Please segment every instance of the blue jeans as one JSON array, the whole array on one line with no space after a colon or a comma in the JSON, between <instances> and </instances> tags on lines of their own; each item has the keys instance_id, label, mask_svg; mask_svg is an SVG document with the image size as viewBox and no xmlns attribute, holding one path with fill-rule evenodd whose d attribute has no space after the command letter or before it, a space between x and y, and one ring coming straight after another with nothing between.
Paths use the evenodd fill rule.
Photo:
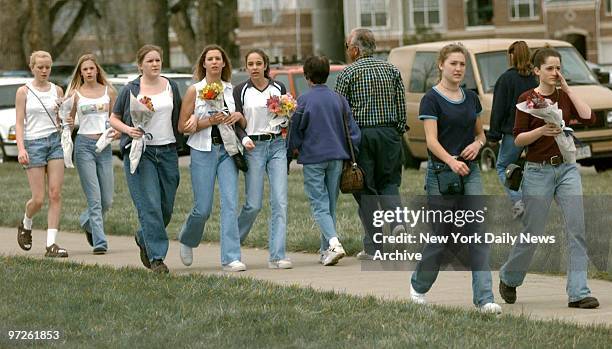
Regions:
<instances>
[{"instance_id":1,"label":"blue jeans","mask_svg":"<svg viewBox=\"0 0 612 349\"><path fill-rule=\"evenodd\" d=\"M112 161L112 151L110 145L100 153L96 153L96 144L97 140L81 135L77 135L75 143L75 160L82 188L87 200L88 207L80 216L80 225L88 232L92 234L94 248L108 248L107 240L105 235L103 221L104 214L111 208L114 188L114 177Z\"/></svg>"},{"instance_id":2,"label":"blue jeans","mask_svg":"<svg viewBox=\"0 0 612 349\"><path fill-rule=\"evenodd\" d=\"M329 248L329 238L337 237L336 224L336 207L339 191L339 185L343 162L342 160L333 160L317 164L308 164L303 166L304 184L304 188L310 202L311 212L321 231L321 253Z\"/></svg>"},{"instance_id":3,"label":"blue jeans","mask_svg":"<svg viewBox=\"0 0 612 349\"><path fill-rule=\"evenodd\" d=\"M220 205L220 211L221 217L220 226L221 264L226 265L237 260L241 260L240 243L237 219L238 185L238 171L233 160L227 153L223 145L213 144L210 151L199 151L191 148L191 162L190 166L192 186L194 197L194 205L185 222L178 237L180 242L191 247L197 247L202 238L206 222L210 216L213 206L215 178L219 180L219 191L221 196Z\"/></svg>"},{"instance_id":4,"label":"blue jeans","mask_svg":"<svg viewBox=\"0 0 612 349\"><path fill-rule=\"evenodd\" d=\"M470 265L472 266L472 279L473 303L479 307L488 303L494 302L494 296L492 290L492 277L488 265L489 252L490 248L487 244L469 244ZM414 290L420 293L424 293L428 292L437 278L440 266L440 259L447 247L443 244L435 243L425 245L422 255L422 259L417 265L411 279L411 283ZM477 162L471 162L469 167L471 172L463 178L464 195L471 196L476 196L483 195L482 182L479 168ZM428 167L425 180L427 195L431 197L441 195L437 176L435 170L447 165L435 162L430 159L428 162ZM434 235L440 235L444 234L444 230L440 230L436 224L434 224Z\"/></svg>"},{"instance_id":5,"label":"blue jeans","mask_svg":"<svg viewBox=\"0 0 612 349\"><path fill-rule=\"evenodd\" d=\"M141 157L139 164L134 174L130 174L130 162L128 153L124 153L124 169L129 190L134 204L137 210L140 227L136 234L140 244L145 247L150 261L157 260L165 260L168 248L168 237L166 228L170 221L172 216L176 192L179 184L180 176L178 165L178 157L176 147L173 145L147 146Z\"/></svg>"},{"instance_id":6,"label":"blue jeans","mask_svg":"<svg viewBox=\"0 0 612 349\"><path fill-rule=\"evenodd\" d=\"M241 243L245 240L253 225L262 206L264 183L264 177L267 172L270 191L271 216L269 222L268 237L269 261L277 261L285 258L288 198L287 193L287 164L285 140L279 137L269 141L257 141L255 149L244 152L249 168L245 175L245 188L246 200L238 218L238 224Z\"/></svg>"},{"instance_id":7,"label":"blue jeans","mask_svg":"<svg viewBox=\"0 0 612 349\"><path fill-rule=\"evenodd\" d=\"M578 301L590 295L590 290L587 285L587 275L588 261L585 238L585 228L581 178L576 164L562 164L557 167L528 162L526 162L522 185L525 210L523 217L524 233L530 233L534 235L541 235L545 233L545 227L552 200L556 201L563 213L569 251L568 274L566 289L570 302ZM507 261L500 270L500 278L507 285L518 288L523 282L528 268L536 249L537 245L517 242L511 252Z\"/></svg>"},{"instance_id":8,"label":"blue jeans","mask_svg":"<svg viewBox=\"0 0 612 349\"><path fill-rule=\"evenodd\" d=\"M497 173L501 183L513 204L521 200L522 195L520 190L518 191L509 190L505 185L506 176L505 171L506 167L512 163L516 162L519 158L524 148L515 146L513 134L503 134L498 154L496 166Z\"/></svg>"},{"instance_id":9,"label":"blue jeans","mask_svg":"<svg viewBox=\"0 0 612 349\"><path fill-rule=\"evenodd\" d=\"M24 140L24 145L29 157L29 164L22 166L27 169L30 168L47 166L48 162L52 160L64 159L63 149L61 145L61 136L57 131L48 136L38 139L28 140Z\"/></svg>"}]
</instances>

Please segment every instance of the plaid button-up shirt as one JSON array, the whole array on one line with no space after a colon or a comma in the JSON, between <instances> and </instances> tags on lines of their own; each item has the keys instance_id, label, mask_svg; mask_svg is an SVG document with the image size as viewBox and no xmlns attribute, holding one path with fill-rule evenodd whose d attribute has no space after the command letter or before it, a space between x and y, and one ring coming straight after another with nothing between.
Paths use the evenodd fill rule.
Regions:
<instances>
[{"instance_id":1,"label":"plaid button-up shirt","mask_svg":"<svg viewBox=\"0 0 612 349\"><path fill-rule=\"evenodd\" d=\"M339 74L335 88L338 93L346 97L352 110L355 121L361 127L369 127L386 126L395 127L401 135L405 130L406 122L406 111L404 85L400 74L397 68L391 64L366 55L348 66Z\"/></svg>"}]
</instances>

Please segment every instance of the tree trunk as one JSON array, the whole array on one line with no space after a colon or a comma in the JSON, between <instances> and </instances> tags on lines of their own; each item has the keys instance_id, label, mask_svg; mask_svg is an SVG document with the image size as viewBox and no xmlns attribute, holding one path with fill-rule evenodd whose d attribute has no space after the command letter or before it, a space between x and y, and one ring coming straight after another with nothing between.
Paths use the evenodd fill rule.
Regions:
<instances>
[{"instance_id":1,"label":"tree trunk","mask_svg":"<svg viewBox=\"0 0 612 349\"><path fill-rule=\"evenodd\" d=\"M48 1L29 0L29 25L28 40L31 51L43 50L51 53L53 46L52 25L50 19L50 7Z\"/></svg>"},{"instance_id":2,"label":"tree trunk","mask_svg":"<svg viewBox=\"0 0 612 349\"><path fill-rule=\"evenodd\" d=\"M27 69L28 65L22 43L22 35L24 31L28 15L27 4L20 0L0 0L0 26L3 32L0 38L0 70L16 70Z\"/></svg>"},{"instance_id":3,"label":"tree trunk","mask_svg":"<svg viewBox=\"0 0 612 349\"><path fill-rule=\"evenodd\" d=\"M192 0L181 0L170 9L171 15L170 20L170 24L177 36L178 43L182 47L183 51L190 61L194 62L197 60L199 52L196 46L196 34L191 23L189 15L189 8L192 3Z\"/></svg>"},{"instance_id":4,"label":"tree trunk","mask_svg":"<svg viewBox=\"0 0 612 349\"><path fill-rule=\"evenodd\" d=\"M161 47L163 51L163 55L162 60L164 69L170 67L170 49L168 31L169 31L168 10L168 0L149 0L148 2L153 18L153 43Z\"/></svg>"},{"instance_id":5,"label":"tree trunk","mask_svg":"<svg viewBox=\"0 0 612 349\"><path fill-rule=\"evenodd\" d=\"M198 8L199 16L198 42L202 48L209 44L216 44L224 48L224 49L234 64L239 63L239 50L235 42L235 29L238 28L238 9L237 0L227 0L222 2L215 0L200 0Z\"/></svg>"}]
</instances>

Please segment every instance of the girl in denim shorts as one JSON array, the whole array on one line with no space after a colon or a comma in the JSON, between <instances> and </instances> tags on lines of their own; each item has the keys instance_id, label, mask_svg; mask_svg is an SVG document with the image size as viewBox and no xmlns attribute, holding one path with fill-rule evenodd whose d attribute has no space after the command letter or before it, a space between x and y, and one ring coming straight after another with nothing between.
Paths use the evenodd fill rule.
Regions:
<instances>
[{"instance_id":1,"label":"girl in denim shorts","mask_svg":"<svg viewBox=\"0 0 612 349\"><path fill-rule=\"evenodd\" d=\"M48 188L49 204L48 202L46 257L68 257L67 251L56 244L56 239L58 231L61 206L61 194L64 172L63 152L58 130L59 120L57 116L57 110L58 100L63 97L63 90L49 81L51 71L52 59L50 53L43 51L34 51L30 57L30 67L35 79L19 89L16 94L16 134L18 150L18 162L25 167L32 196L26 203L24 218L18 227L18 245L25 250L30 250L32 246L32 217L42 208L46 187Z\"/></svg>"}]
</instances>

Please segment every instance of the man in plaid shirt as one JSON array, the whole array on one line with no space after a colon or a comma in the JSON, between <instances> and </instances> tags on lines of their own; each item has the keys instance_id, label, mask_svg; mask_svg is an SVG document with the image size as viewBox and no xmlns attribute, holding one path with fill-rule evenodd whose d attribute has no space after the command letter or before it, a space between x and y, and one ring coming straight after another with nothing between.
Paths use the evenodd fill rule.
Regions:
<instances>
[{"instance_id":1,"label":"man in plaid shirt","mask_svg":"<svg viewBox=\"0 0 612 349\"><path fill-rule=\"evenodd\" d=\"M399 197L399 187L401 183L402 135L406 130L406 112L404 86L398 69L389 63L372 57L376 47L373 32L367 29L354 29L348 36L345 46L349 57L353 62L340 73L336 85L336 91L347 98L355 120L361 130L362 137L357 162L366 173L366 188L361 193L353 194L359 206L359 215L365 231L363 241L365 250L358 254L358 259L371 259L377 250L382 250L382 245L374 243L372 236L377 232L381 232L381 228L372 227L373 210L392 210L401 205Z\"/></svg>"}]
</instances>

